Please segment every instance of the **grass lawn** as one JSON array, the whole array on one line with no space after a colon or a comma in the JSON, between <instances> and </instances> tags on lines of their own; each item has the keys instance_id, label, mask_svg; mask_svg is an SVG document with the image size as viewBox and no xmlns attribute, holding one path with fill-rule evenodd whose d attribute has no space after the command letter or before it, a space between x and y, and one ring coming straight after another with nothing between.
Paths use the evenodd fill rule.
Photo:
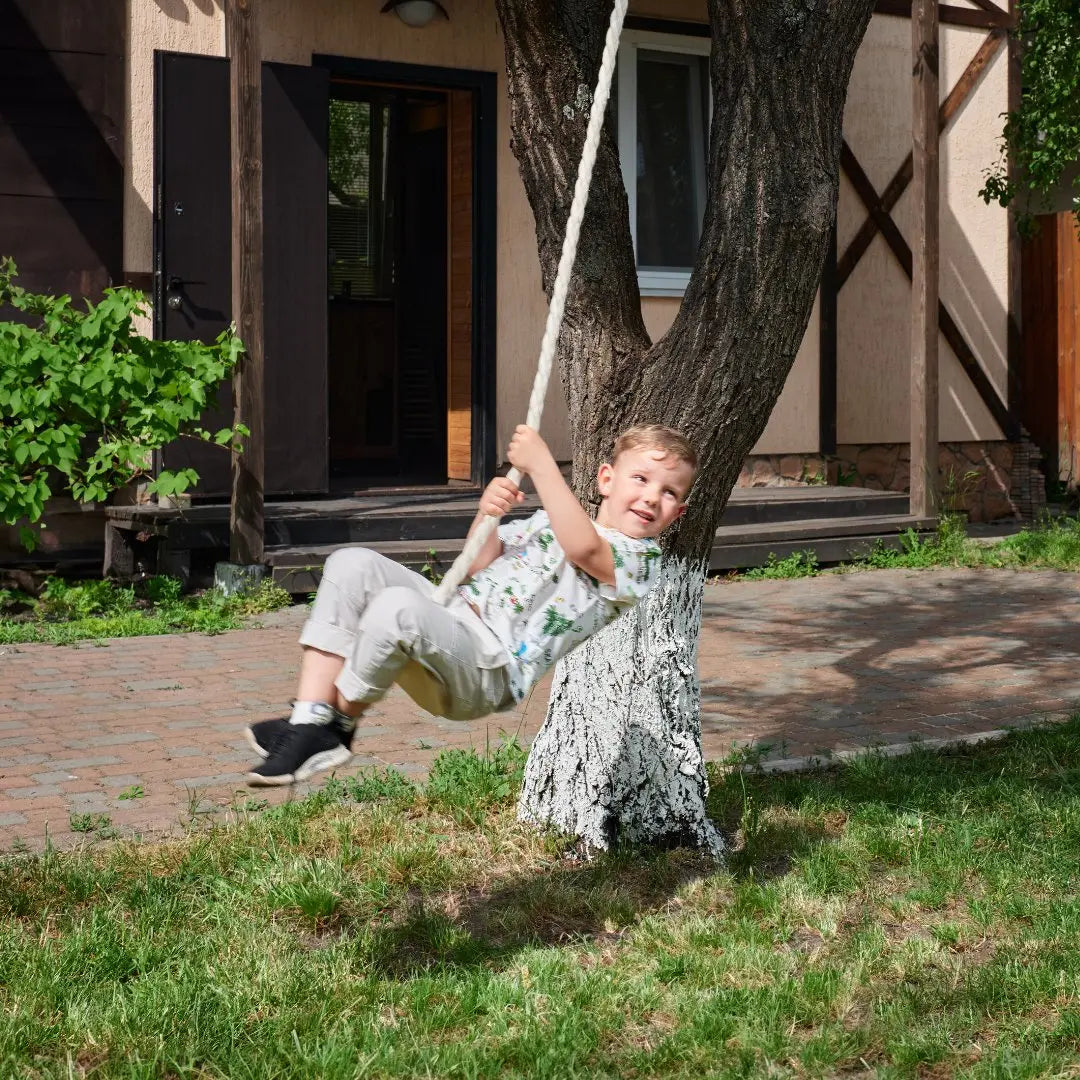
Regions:
<instances>
[{"instance_id":1,"label":"grass lawn","mask_svg":"<svg viewBox=\"0 0 1080 1080\"><path fill-rule=\"evenodd\" d=\"M239 812L237 823L166 844L109 843L67 855L7 856L0 865L0 1077L190 1077L241 1080L382 1077L1074 1077L1080 1075L1080 724L1080 718L1054 729L1017 733L1002 743L938 754L867 758L807 775L717 772L710 806L734 843L729 865L721 870L694 853L622 851L581 865L564 858L561 841L519 827L512 811L522 755L506 748L487 761L455 750L441 755L423 792L392 773L333 783L309 798L277 808Z\"/></svg>"}]
</instances>

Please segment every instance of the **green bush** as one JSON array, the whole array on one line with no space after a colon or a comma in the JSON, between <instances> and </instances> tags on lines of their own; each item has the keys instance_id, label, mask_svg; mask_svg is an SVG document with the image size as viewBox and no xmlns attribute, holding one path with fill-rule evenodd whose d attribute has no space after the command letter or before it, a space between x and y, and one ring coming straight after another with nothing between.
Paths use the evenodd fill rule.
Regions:
<instances>
[{"instance_id":1,"label":"green bush","mask_svg":"<svg viewBox=\"0 0 1080 1080\"><path fill-rule=\"evenodd\" d=\"M37 325L0 321L0 520L10 525L38 522L56 485L81 502L102 501L112 492L149 471L152 452L185 435L240 449L236 439L249 433L241 425L212 434L197 425L202 412L212 405L217 386L234 368L243 346L230 329L212 343L149 340L133 329L133 317L145 314L143 295L127 288L107 289L103 300L77 311L69 296L35 295L13 284L16 268L12 259L0 259L0 301L37 318ZM170 496L182 492L199 479L192 468L162 472L148 486L149 491ZM22 525L23 542L34 547L33 531Z\"/></svg>"}]
</instances>

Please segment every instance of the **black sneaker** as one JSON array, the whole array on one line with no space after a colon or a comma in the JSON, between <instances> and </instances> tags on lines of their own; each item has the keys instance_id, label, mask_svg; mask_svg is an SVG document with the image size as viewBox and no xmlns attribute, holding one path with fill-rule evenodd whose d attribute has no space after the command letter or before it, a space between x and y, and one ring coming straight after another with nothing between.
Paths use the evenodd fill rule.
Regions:
<instances>
[{"instance_id":1,"label":"black sneaker","mask_svg":"<svg viewBox=\"0 0 1080 1080\"><path fill-rule=\"evenodd\" d=\"M288 718L276 718L254 723L245 728L245 737L252 750L263 760L267 759L277 746L278 742L290 726Z\"/></svg>"},{"instance_id":2,"label":"black sneaker","mask_svg":"<svg viewBox=\"0 0 1080 1080\"><path fill-rule=\"evenodd\" d=\"M274 751L279 741L288 731L290 724L289 718L274 718L250 724L245 730L245 737L252 750L263 760L267 759ZM345 747L351 747L355 723L336 710L330 726L337 731L340 740Z\"/></svg>"},{"instance_id":3,"label":"black sneaker","mask_svg":"<svg viewBox=\"0 0 1080 1080\"><path fill-rule=\"evenodd\" d=\"M337 711L325 705L322 709L313 709L311 719L304 723L294 724L287 722L271 748L267 752L266 761L248 773L247 782L253 786L282 786L305 780L317 772L343 765L351 758L351 751L341 738Z\"/></svg>"}]
</instances>

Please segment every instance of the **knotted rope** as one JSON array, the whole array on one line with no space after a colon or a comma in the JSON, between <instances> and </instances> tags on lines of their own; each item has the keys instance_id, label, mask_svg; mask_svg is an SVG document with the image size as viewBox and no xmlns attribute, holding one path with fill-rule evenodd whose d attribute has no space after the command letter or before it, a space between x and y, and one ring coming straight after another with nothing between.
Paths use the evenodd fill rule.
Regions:
<instances>
[{"instance_id":1,"label":"knotted rope","mask_svg":"<svg viewBox=\"0 0 1080 1080\"><path fill-rule=\"evenodd\" d=\"M576 252L612 82L621 32L629 0L615 0L594 95L557 274L553 289L525 424L534 429L539 428L563 318ZM435 594L436 600L445 606L457 587L468 575L469 568L499 522L496 516L484 518L443 579ZM513 467L507 475L515 485L519 485L523 474Z\"/></svg>"}]
</instances>

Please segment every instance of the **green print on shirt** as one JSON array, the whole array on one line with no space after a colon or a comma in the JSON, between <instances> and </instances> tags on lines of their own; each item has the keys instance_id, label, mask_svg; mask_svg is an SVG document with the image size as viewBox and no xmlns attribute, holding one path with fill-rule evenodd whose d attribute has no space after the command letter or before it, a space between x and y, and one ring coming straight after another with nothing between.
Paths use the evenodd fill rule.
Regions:
<instances>
[{"instance_id":1,"label":"green print on shirt","mask_svg":"<svg viewBox=\"0 0 1080 1080\"><path fill-rule=\"evenodd\" d=\"M561 615L552 605L544 610L544 623L541 631L546 635L553 636L560 636L574 628L574 620Z\"/></svg>"},{"instance_id":2,"label":"green print on shirt","mask_svg":"<svg viewBox=\"0 0 1080 1080\"><path fill-rule=\"evenodd\" d=\"M641 564L637 578L638 582L643 584L648 581L653 572L653 562L661 557L661 552L658 548L650 546L642 551L641 556Z\"/></svg>"},{"instance_id":3,"label":"green print on shirt","mask_svg":"<svg viewBox=\"0 0 1080 1080\"><path fill-rule=\"evenodd\" d=\"M544 529L539 532L537 536L537 542L542 551L546 552L554 540L554 536L551 531Z\"/></svg>"},{"instance_id":4,"label":"green print on shirt","mask_svg":"<svg viewBox=\"0 0 1080 1080\"><path fill-rule=\"evenodd\" d=\"M515 612L519 614L524 610L524 606L521 602L514 594L513 586L507 585L503 590L505 595L509 598L508 602L513 608Z\"/></svg>"}]
</instances>

